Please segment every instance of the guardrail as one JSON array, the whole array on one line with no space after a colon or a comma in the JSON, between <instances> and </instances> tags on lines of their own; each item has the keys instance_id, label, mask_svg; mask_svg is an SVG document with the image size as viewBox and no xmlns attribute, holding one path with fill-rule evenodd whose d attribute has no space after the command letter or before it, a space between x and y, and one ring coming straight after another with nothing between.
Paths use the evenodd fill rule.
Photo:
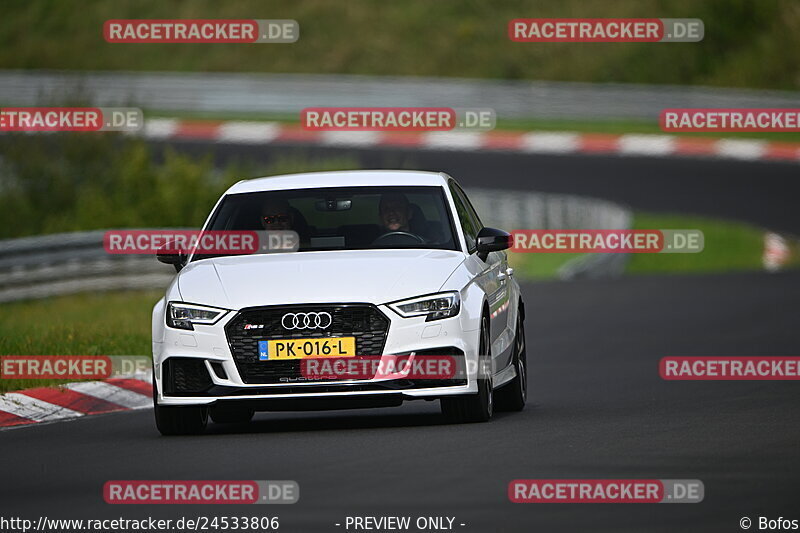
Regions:
<instances>
[{"instance_id":1,"label":"guardrail","mask_svg":"<svg viewBox=\"0 0 800 533\"><path fill-rule=\"evenodd\" d=\"M136 106L150 111L267 114L298 114L303 108L320 105L322 101L328 106L443 106L457 108L493 108L500 118L630 119L649 120L657 118L661 109L694 107L727 108L800 108L800 92L657 85L603 84L565 82L485 80L475 79L367 76L233 73L121 72L16 70L0 71L0 104L6 106L59 105L66 99L96 106Z\"/></svg>"},{"instance_id":2,"label":"guardrail","mask_svg":"<svg viewBox=\"0 0 800 533\"><path fill-rule=\"evenodd\" d=\"M104 230L87 232L57 234L0 241L0 302L40 298L96 290L135 289L149 289L165 287L176 273L172 267L157 262L153 255L112 255L107 253L103 246Z\"/></svg>"},{"instance_id":3,"label":"guardrail","mask_svg":"<svg viewBox=\"0 0 800 533\"><path fill-rule=\"evenodd\" d=\"M500 191L485 189L468 189L469 197L485 225L510 230L521 229L630 229L632 225L632 214L629 209L618 204L600 199L568 195L537 193L521 191ZM622 275L628 260L628 254L585 254L563 265L558 272L559 279L569 279L611 277Z\"/></svg>"},{"instance_id":4,"label":"guardrail","mask_svg":"<svg viewBox=\"0 0 800 533\"><path fill-rule=\"evenodd\" d=\"M88 291L134 289L164 289L174 277L173 267L159 263L152 255L113 255L106 252L103 246L104 230L86 232L68 233L4 240L0 241L0 302L40 298ZM632 218L629 210L614 203L595 199L521 191L500 191L485 189L469 189L468 194L486 225L508 229L628 229ZM627 258L626 254L595 254L587 259L565 265L560 274L562 278L619 275L624 268Z\"/></svg>"}]
</instances>

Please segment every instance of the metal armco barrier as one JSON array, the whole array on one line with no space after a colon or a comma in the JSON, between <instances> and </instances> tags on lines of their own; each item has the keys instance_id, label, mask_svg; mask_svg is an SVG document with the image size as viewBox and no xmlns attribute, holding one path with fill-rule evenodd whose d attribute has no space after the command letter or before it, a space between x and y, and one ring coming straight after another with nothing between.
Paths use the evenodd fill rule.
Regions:
<instances>
[{"instance_id":1,"label":"metal armco barrier","mask_svg":"<svg viewBox=\"0 0 800 533\"><path fill-rule=\"evenodd\" d=\"M632 225L632 214L630 210L620 205L605 200L567 195L548 194L519 191L498 191L486 189L470 189L467 193L486 226L501 228L510 231L517 229L630 229ZM585 254L563 265L558 274L561 279L612 277L622 275L628 260L628 254Z\"/></svg>"},{"instance_id":2,"label":"metal armco barrier","mask_svg":"<svg viewBox=\"0 0 800 533\"><path fill-rule=\"evenodd\" d=\"M170 266L159 263L153 255L110 255L103 248L103 230L98 231L57 234L0 241L0 302L39 298L97 290L136 289L154 289L166 287L174 275L174 269Z\"/></svg>"},{"instance_id":3,"label":"metal armco barrier","mask_svg":"<svg viewBox=\"0 0 800 533\"><path fill-rule=\"evenodd\" d=\"M175 275L173 267L159 263L153 255L110 255L103 248L104 230L70 233L20 238L0 241L0 302L39 298L89 291L129 289L164 289ZM610 202L588 198L521 191L499 191L484 189L469 189L469 196L486 225L510 230L521 229L626 229L631 227L631 214L628 209ZM565 279L590 276L610 276L622 274L627 258L626 254L598 254L565 265L560 274Z\"/></svg>"},{"instance_id":4,"label":"metal armco barrier","mask_svg":"<svg viewBox=\"0 0 800 533\"><path fill-rule=\"evenodd\" d=\"M290 74L72 71L0 70L0 102L6 106L29 106L58 105L66 101L81 101L94 106L136 106L148 111L185 112L298 114L303 108L317 106L322 102L331 107L361 106L366 107L416 107L493 108L498 118L630 119L643 120L657 119L663 108L800 108L800 93L789 91L765 91L682 86L486 80L477 79Z\"/></svg>"}]
</instances>

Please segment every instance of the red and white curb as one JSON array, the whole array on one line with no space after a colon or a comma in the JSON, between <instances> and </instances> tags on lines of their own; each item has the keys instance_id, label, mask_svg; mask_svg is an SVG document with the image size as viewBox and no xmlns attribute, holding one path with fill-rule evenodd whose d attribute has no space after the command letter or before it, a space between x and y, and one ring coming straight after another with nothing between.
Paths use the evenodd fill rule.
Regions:
<instances>
[{"instance_id":1,"label":"red and white curb","mask_svg":"<svg viewBox=\"0 0 800 533\"><path fill-rule=\"evenodd\" d=\"M778 234L771 232L767 232L764 236L764 248L762 258L762 262L765 269L772 272L779 270L791 261L791 249L786 238Z\"/></svg>"},{"instance_id":2,"label":"red and white curb","mask_svg":"<svg viewBox=\"0 0 800 533\"><path fill-rule=\"evenodd\" d=\"M614 154L626 156L671 156L710 157L741 160L769 160L800 162L800 142L776 142L772 141L678 136L651 134L598 134L567 132L524 132L502 131L476 132L424 132L308 131L297 125L268 122L234 121L210 121L167 119L150 119L145 122L143 137L153 140L199 140L238 144L311 144L336 147L401 147L432 150L495 151L547 154Z\"/></svg>"},{"instance_id":3,"label":"red and white curb","mask_svg":"<svg viewBox=\"0 0 800 533\"><path fill-rule=\"evenodd\" d=\"M115 378L102 381L75 382L56 387L42 387L0 394L0 429L75 418L91 415L120 411L127 411L152 407L152 378L148 375L138 375L127 378Z\"/></svg>"}]
</instances>

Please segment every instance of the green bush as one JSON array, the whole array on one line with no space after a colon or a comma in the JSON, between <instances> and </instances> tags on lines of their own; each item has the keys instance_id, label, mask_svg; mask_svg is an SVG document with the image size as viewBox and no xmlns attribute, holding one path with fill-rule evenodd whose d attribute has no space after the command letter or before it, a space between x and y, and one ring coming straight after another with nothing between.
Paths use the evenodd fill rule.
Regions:
<instances>
[{"instance_id":1,"label":"green bush","mask_svg":"<svg viewBox=\"0 0 800 533\"><path fill-rule=\"evenodd\" d=\"M0 135L0 239L38 234L110 228L137 227L200 227L222 191L242 178L299 171L353 168L354 162L347 158L313 161L300 158L278 158L265 168L246 162L216 170L210 154L198 159L168 148L157 152L142 140L121 135L89 134L30 135Z\"/></svg>"}]
</instances>

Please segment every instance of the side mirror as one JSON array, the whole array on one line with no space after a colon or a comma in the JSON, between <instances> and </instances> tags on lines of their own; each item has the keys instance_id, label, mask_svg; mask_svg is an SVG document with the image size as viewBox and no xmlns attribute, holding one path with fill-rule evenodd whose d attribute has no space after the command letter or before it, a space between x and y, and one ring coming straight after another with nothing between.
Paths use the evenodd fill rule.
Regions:
<instances>
[{"instance_id":1,"label":"side mirror","mask_svg":"<svg viewBox=\"0 0 800 533\"><path fill-rule=\"evenodd\" d=\"M179 272L184 267L186 256L179 250L176 251L174 241L169 241L162 247L158 251L156 255L158 261L167 264L173 265L176 271Z\"/></svg>"},{"instance_id":2,"label":"side mirror","mask_svg":"<svg viewBox=\"0 0 800 533\"><path fill-rule=\"evenodd\" d=\"M512 243L512 236L505 231L493 228L485 227L477 234L477 241L476 245L478 257L485 261L490 252L500 251L510 248Z\"/></svg>"}]
</instances>

